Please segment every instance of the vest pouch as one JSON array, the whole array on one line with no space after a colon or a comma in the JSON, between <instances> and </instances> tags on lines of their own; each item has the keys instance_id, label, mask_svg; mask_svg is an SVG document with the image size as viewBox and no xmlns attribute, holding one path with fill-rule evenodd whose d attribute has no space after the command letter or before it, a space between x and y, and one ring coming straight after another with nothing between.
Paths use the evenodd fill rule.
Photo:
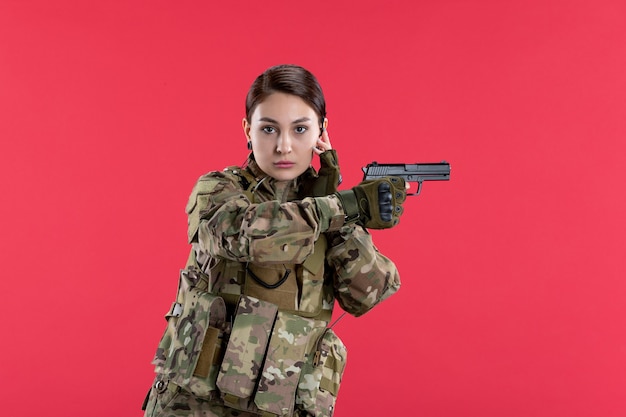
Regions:
<instances>
[{"instance_id":1,"label":"vest pouch","mask_svg":"<svg viewBox=\"0 0 626 417\"><path fill-rule=\"evenodd\" d=\"M268 344L278 309L274 304L251 297L242 295L239 300L230 336L216 383L221 393L222 399L227 406L244 411L258 412L253 402L253 393L256 387L267 351Z\"/></svg>"},{"instance_id":2,"label":"vest pouch","mask_svg":"<svg viewBox=\"0 0 626 417\"><path fill-rule=\"evenodd\" d=\"M182 306L178 305L179 315L163 367L163 373L175 384L198 397L213 398L217 396L215 383L221 351L221 344L226 326L225 322L226 310L225 304L222 298L191 287L184 295L184 300Z\"/></svg>"},{"instance_id":3,"label":"vest pouch","mask_svg":"<svg viewBox=\"0 0 626 417\"><path fill-rule=\"evenodd\" d=\"M331 417L334 409L337 396L347 359L347 351L345 345L332 329L326 328L307 356L307 361L302 371L296 394L296 409L318 417Z\"/></svg>"},{"instance_id":4,"label":"vest pouch","mask_svg":"<svg viewBox=\"0 0 626 417\"><path fill-rule=\"evenodd\" d=\"M166 316L167 324L166 328L160 340L153 358L152 363L155 367L155 372L159 374L163 372L164 367L167 360L166 354L169 350L172 344L172 337L171 335L175 333L175 321L169 316L169 312Z\"/></svg>"},{"instance_id":5,"label":"vest pouch","mask_svg":"<svg viewBox=\"0 0 626 417\"><path fill-rule=\"evenodd\" d=\"M254 400L258 409L277 416L293 416L295 396L301 371L304 364L310 336L316 321L285 312L279 312L273 329L265 362Z\"/></svg>"},{"instance_id":6,"label":"vest pouch","mask_svg":"<svg viewBox=\"0 0 626 417\"><path fill-rule=\"evenodd\" d=\"M190 289L202 283L202 274L198 271L192 268L187 270L180 270L176 301L171 306L169 310L165 315L167 325L163 335L161 338L153 359L152 364L155 365L155 372L159 374L163 373L169 351L172 346L172 342L176 337L178 319L182 316L184 301L184 296L188 293Z\"/></svg>"}]
</instances>

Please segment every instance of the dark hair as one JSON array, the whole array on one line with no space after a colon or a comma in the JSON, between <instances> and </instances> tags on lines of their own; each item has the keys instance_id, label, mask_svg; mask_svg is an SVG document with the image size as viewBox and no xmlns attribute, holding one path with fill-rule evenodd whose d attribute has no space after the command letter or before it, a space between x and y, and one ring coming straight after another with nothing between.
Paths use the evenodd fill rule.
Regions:
<instances>
[{"instance_id":1,"label":"dark hair","mask_svg":"<svg viewBox=\"0 0 626 417\"><path fill-rule=\"evenodd\" d=\"M246 99L246 117L248 122L257 105L273 93L280 92L297 96L309 103L317 114L321 125L326 115L326 106L324 96L321 87L313 74L301 66L284 64L271 67L258 76L249 89Z\"/></svg>"}]
</instances>

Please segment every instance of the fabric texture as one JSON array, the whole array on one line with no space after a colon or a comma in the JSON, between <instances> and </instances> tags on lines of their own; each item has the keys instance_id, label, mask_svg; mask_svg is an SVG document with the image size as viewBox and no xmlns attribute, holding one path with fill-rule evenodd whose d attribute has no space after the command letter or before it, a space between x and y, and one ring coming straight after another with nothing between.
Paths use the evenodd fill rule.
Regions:
<instances>
[{"instance_id":1,"label":"fabric texture","mask_svg":"<svg viewBox=\"0 0 626 417\"><path fill-rule=\"evenodd\" d=\"M363 315L399 289L400 279L394 263L377 250L368 231L358 224L347 224L341 202L335 195L307 196L302 194L309 181L315 181L317 174L312 168L293 181L279 181L264 175L251 156L244 168L233 167L207 173L199 178L193 189L186 208L188 216L188 238L192 247L188 263L181 275L176 302L166 316L168 324L154 359L157 376L148 398L145 416L153 417L172 416L331 416L347 358L347 350L337 335L327 327L336 300L344 311L357 317ZM196 395L178 379L172 380L172 353L184 352L187 358L210 358L210 362L180 364L188 376L195 367L192 389L203 383L205 395ZM226 314L212 315L204 303L198 303L204 316L194 313L195 300L189 301L190 294L208 294L203 298L219 297L225 301ZM190 326L194 326L193 355L188 353L184 345ZM198 339L210 340L210 354L197 353ZM198 316L207 324L204 328L195 321Z\"/></svg>"}]
</instances>

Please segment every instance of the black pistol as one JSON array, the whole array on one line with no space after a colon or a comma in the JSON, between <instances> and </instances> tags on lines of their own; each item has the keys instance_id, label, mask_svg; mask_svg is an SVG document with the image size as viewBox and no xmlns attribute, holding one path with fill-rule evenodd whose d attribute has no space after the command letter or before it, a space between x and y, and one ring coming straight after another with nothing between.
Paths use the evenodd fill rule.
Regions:
<instances>
[{"instance_id":1,"label":"black pistol","mask_svg":"<svg viewBox=\"0 0 626 417\"><path fill-rule=\"evenodd\" d=\"M363 180L368 180L381 178L387 176L395 176L404 178L405 182L418 182L418 190L414 193L407 193L407 195L416 196L420 194L423 181L448 181L450 178L450 164L445 161L437 163L420 163L406 164L402 163L386 164L380 164L374 161L362 169L364 173Z\"/></svg>"}]
</instances>

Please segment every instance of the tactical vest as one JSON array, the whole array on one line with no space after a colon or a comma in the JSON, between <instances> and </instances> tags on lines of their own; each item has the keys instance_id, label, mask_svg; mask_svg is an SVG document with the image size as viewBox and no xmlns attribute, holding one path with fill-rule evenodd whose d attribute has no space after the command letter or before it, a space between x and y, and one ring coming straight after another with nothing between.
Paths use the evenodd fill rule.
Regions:
<instances>
[{"instance_id":1,"label":"tactical vest","mask_svg":"<svg viewBox=\"0 0 626 417\"><path fill-rule=\"evenodd\" d=\"M192 248L185 270L181 271L176 300L166 315L168 325L159 345L153 362L160 382L166 380L198 397L229 407L266 417L292 416L295 410L305 411L317 416L331 416L346 361L347 352L342 342L327 325L332 315L333 299L332 281L325 281L324 267L327 244L324 235L320 235L311 254L303 264L275 265L248 264L216 258L198 259ZM199 225L199 211L208 204L208 194L212 192L216 181L200 181L195 186L186 209L189 217L189 239L193 239ZM246 197L253 203L257 181L252 175L238 167L229 167L223 172L239 182Z\"/></svg>"}]
</instances>

